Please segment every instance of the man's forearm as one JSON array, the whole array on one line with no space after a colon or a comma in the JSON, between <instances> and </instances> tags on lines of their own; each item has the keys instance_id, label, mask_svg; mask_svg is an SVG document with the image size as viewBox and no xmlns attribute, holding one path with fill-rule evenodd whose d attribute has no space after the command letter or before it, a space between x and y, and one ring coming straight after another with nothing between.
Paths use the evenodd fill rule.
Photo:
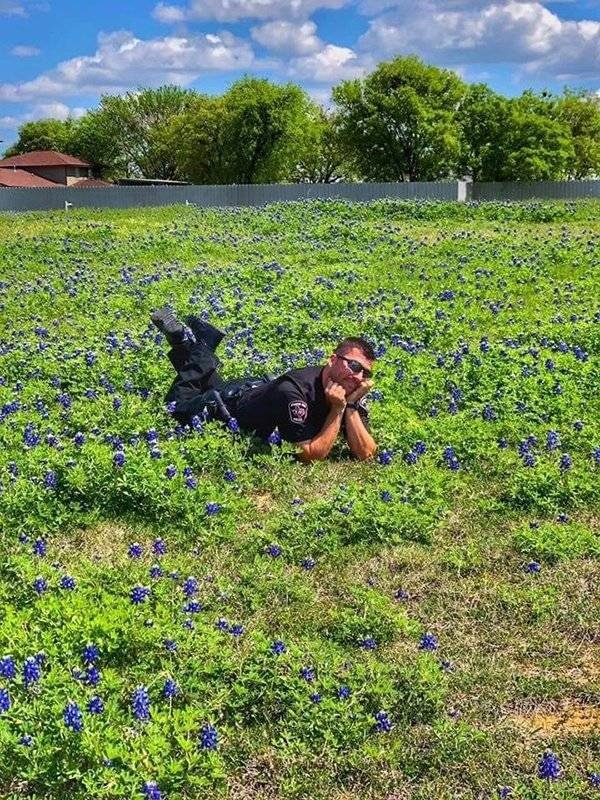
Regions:
<instances>
[{"instance_id":1,"label":"man's forearm","mask_svg":"<svg viewBox=\"0 0 600 800\"><path fill-rule=\"evenodd\" d=\"M359 460L366 460L372 458L377 451L377 445L365 427L358 410L351 408L346 408L345 415L346 438L351 451Z\"/></svg>"},{"instance_id":2,"label":"man's forearm","mask_svg":"<svg viewBox=\"0 0 600 800\"><path fill-rule=\"evenodd\" d=\"M308 445L304 447L303 452L298 456L301 461L306 462L325 459L329 454L338 436L343 418L344 408L338 409L330 409L324 424L320 432L312 439Z\"/></svg>"}]
</instances>

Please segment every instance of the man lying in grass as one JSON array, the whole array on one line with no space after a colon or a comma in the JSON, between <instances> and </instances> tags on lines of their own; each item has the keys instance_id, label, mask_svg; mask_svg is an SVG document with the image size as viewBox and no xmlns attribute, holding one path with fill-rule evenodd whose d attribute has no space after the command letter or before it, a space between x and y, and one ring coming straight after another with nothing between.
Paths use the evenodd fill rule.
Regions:
<instances>
[{"instance_id":1,"label":"man lying in grass","mask_svg":"<svg viewBox=\"0 0 600 800\"><path fill-rule=\"evenodd\" d=\"M171 347L169 358L178 374L167 394L166 400L175 418L183 424L189 424L206 412L211 419L220 419L233 428L251 432L264 440L269 440L276 428L283 439L300 445L299 460L306 463L327 458L340 432L345 438L353 455L360 460L370 459L376 454L377 446L369 431L368 414L364 399L373 384L372 371L375 354L369 342L360 337L349 337L340 342L325 366L312 366L289 371L279 377L249 378L226 382L216 373L220 363L214 352L225 334L196 316L187 317L183 325L170 309L166 307L152 314L152 321L165 336Z\"/></svg>"}]
</instances>

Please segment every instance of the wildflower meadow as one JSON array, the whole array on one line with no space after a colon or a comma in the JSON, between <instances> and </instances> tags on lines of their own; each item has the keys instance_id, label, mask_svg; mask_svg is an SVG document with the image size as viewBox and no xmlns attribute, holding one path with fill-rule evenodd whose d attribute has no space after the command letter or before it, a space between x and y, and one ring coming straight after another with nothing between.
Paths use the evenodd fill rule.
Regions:
<instances>
[{"instance_id":1,"label":"wildflower meadow","mask_svg":"<svg viewBox=\"0 0 600 800\"><path fill-rule=\"evenodd\" d=\"M0 798L37 800L238 798L242 800L488 800L580 800L600 796L600 206L596 203L458 204L382 201L367 204L315 201L239 209L166 208L35 213L0 216ZM179 427L163 399L174 376L164 339L150 323L150 312L170 301L181 316L195 312L227 332L219 351L224 377L257 376L324 362L345 335L365 335L376 348L375 384L368 398L371 431L380 448L372 462L355 461L341 440L327 461L301 465L276 430L265 444L231 426L201 419Z\"/></svg>"}]
</instances>

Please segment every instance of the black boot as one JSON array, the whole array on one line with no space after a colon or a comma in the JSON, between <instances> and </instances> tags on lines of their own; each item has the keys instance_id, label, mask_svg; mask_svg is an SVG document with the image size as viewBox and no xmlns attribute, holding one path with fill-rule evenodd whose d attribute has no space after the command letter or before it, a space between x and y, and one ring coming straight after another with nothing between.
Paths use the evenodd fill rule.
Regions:
<instances>
[{"instance_id":1,"label":"black boot","mask_svg":"<svg viewBox=\"0 0 600 800\"><path fill-rule=\"evenodd\" d=\"M196 340L192 331L177 319L173 310L167 305L151 314L151 319L153 323L165 336L171 347L175 347L187 341L193 344Z\"/></svg>"},{"instance_id":2,"label":"black boot","mask_svg":"<svg viewBox=\"0 0 600 800\"><path fill-rule=\"evenodd\" d=\"M204 341L211 350L215 351L218 346L224 337L224 333L209 323L204 321L200 317L193 315L185 317L185 321L191 330L197 341Z\"/></svg>"}]
</instances>

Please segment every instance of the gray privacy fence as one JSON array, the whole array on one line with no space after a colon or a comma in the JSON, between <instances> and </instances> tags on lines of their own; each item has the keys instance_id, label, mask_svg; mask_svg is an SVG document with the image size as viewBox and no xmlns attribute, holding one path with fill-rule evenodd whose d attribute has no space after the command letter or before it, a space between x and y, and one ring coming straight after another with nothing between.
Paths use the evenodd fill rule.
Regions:
<instances>
[{"instance_id":1,"label":"gray privacy fence","mask_svg":"<svg viewBox=\"0 0 600 800\"><path fill-rule=\"evenodd\" d=\"M539 199L560 199L564 200L590 198L600 198L600 180L574 181L568 181L512 182L508 183L471 183L471 200L484 201L503 201Z\"/></svg>"},{"instance_id":2,"label":"gray privacy fence","mask_svg":"<svg viewBox=\"0 0 600 800\"><path fill-rule=\"evenodd\" d=\"M41 188L0 188L0 211L25 211L57 209L65 209L65 202L71 203L73 207L99 207L122 208L141 206L157 206L189 203L205 207L242 206L259 206L266 203L310 199L340 198L361 202L383 198L457 200L457 182L414 183L280 184L216 186L195 185L189 186L116 186L104 188L75 188L71 187Z\"/></svg>"},{"instance_id":3,"label":"gray privacy fence","mask_svg":"<svg viewBox=\"0 0 600 800\"><path fill-rule=\"evenodd\" d=\"M456 201L517 200L536 199L570 199L592 197L600 197L600 181L587 181L520 183L471 183L463 181L444 182L304 184L282 184L215 186L196 185L190 186L116 186L104 188L79 188L67 187L45 188L0 188L0 212L31 211L58 209L86 207L91 208L109 207L120 208L182 204L188 203L204 207L245 206L259 206L267 203L299 200L338 198L359 202L388 198Z\"/></svg>"}]
</instances>

